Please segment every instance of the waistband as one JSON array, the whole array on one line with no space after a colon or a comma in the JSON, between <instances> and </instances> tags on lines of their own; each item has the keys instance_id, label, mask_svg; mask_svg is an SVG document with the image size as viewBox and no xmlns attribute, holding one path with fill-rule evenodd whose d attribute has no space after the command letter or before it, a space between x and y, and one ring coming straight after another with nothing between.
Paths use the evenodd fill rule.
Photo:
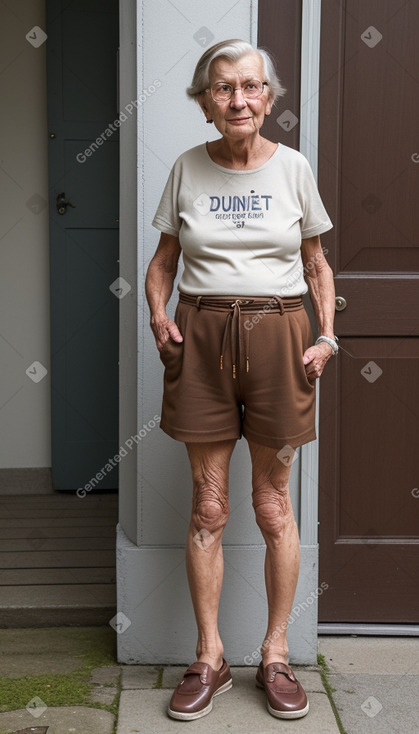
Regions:
<instances>
[{"instance_id":1,"label":"waistband","mask_svg":"<svg viewBox=\"0 0 419 734\"><path fill-rule=\"evenodd\" d=\"M287 311L295 311L303 308L303 300L301 296L283 298L275 295L269 298L265 297L209 296L193 296L180 292L179 297L179 302L195 306L198 310L203 309L228 312L222 339L219 362L220 370L224 370L224 357L228 336L230 340L232 365L232 376L235 380L240 366L244 363L246 372L250 371L249 348L249 330L244 328L244 355L241 333L241 316L243 312L250 313L278 313L282 316Z\"/></svg>"},{"instance_id":2,"label":"waistband","mask_svg":"<svg viewBox=\"0 0 419 734\"><path fill-rule=\"evenodd\" d=\"M282 315L286 310L297 310L303 308L303 300L302 296L287 297L281 297L276 295L269 297L243 296L244 297L230 296L198 296L186 294L181 292L179 295L179 301L183 303L196 306L197 309L224 310L231 311L238 308L243 311L250 312L265 309L266 312L278 312Z\"/></svg>"}]
</instances>

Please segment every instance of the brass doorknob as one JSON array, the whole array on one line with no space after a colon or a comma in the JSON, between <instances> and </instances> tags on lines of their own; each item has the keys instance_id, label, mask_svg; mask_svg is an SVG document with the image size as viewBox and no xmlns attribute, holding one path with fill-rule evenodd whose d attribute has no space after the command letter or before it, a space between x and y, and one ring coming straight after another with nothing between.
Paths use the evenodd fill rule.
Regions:
<instances>
[{"instance_id":1,"label":"brass doorknob","mask_svg":"<svg viewBox=\"0 0 419 734\"><path fill-rule=\"evenodd\" d=\"M335 299L335 307L336 311L343 311L347 306L347 302L345 298L338 295Z\"/></svg>"}]
</instances>

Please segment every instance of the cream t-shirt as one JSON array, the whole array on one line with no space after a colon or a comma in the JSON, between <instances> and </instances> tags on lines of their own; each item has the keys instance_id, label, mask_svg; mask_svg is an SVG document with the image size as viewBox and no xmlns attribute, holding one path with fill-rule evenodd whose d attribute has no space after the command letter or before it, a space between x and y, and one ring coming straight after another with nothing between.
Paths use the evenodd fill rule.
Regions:
<instances>
[{"instance_id":1,"label":"cream t-shirt","mask_svg":"<svg viewBox=\"0 0 419 734\"><path fill-rule=\"evenodd\" d=\"M234 170L225 168L212 161L204 143L187 151L178 158L171 171L152 224L161 231L178 237L183 252L184 270L177 288L184 293L195 295L288 296L301 295L307 291L301 256L301 239L323 234L333 226L322 203L309 163L301 153L281 144L267 162L259 168L251 170Z\"/></svg>"}]
</instances>

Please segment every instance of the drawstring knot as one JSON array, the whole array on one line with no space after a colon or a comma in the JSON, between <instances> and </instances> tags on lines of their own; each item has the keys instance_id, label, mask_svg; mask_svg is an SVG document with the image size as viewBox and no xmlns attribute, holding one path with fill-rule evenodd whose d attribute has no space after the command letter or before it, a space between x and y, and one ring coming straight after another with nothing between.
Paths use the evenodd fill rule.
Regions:
<instances>
[{"instance_id":1,"label":"drawstring knot","mask_svg":"<svg viewBox=\"0 0 419 734\"><path fill-rule=\"evenodd\" d=\"M250 371L249 345L250 339L249 333L262 317L271 312L278 313L282 316L285 312L303 309L303 301L301 296L283 297L274 294L269 298L254 296L240 298L233 296L211 296L186 294L181 292L179 296L179 302L195 306L197 310L208 309L227 312L227 316L223 332L219 364L220 371L224 369L224 361L227 339L230 335L232 370L232 378L237 380L238 372L243 367L246 372ZM241 323L241 316L246 313L256 315L248 322ZM244 355L241 349L244 338Z\"/></svg>"}]
</instances>

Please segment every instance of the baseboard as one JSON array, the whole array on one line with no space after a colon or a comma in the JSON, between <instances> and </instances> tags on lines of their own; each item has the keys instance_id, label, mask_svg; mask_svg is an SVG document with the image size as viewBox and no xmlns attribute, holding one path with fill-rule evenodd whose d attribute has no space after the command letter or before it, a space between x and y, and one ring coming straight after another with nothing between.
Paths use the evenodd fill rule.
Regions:
<instances>
[{"instance_id":1,"label":"baseboard","mask_svg":"<svg viewBox=\"0 0 419 734\"><path fill-rule=\"evenodd\" d=\"M318 635L336 635L359 636L363 635L368 636L419 636L419 624L396 624L362 623L323 623L318 623Z\"/></svg>"}]
</instances>

